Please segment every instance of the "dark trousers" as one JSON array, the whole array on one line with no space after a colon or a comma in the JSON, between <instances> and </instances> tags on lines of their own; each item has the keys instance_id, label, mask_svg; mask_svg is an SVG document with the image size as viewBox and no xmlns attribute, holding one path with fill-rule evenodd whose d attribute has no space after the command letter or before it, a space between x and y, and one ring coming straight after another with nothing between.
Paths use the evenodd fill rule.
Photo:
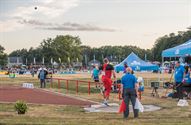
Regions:
<instances>
[{"instance_id":1,"label":"dark trousers","mask_svg":"<svg viewBox=\"0 0 191 125\"><path fill-rule=\"evenodd\" d=\"M124 118L127 118L129 115L129 102L131 101L133 108L134 116L135 118L138 117L138 109L134 109L136 101L136 93L135 89L124 89L123 92L124 96L123 94L124 98L124 100L126 105L126 109L124 113Z\"/></svg>"},{"instance_id":2,"label":"dark trousers","mask_svg":"<svg viewBox=\"0 0 191 125\"><path fill-rule=\"evenodd\" d=\"M183 99L183 90L182 83L178 82L176 82L176 88L177 94L179 99Z\"/></svg>"},{"instance_id":3,"label":"dark trousers","mask_svg":"<svg viewBox=\"0 0 191 125\"><path fill-rule=\"evenodd\" d=\"M40 87L42 88L46 88L46 84L45 79L40 79Z\"/></svg>"}]
</instances>

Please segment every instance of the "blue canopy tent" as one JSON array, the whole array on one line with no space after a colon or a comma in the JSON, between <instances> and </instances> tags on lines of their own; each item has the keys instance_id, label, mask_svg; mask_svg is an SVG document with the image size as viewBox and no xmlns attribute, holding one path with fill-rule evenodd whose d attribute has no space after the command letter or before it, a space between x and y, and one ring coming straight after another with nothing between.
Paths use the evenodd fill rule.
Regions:
<instances>
[{"instance_id":1,"label":"blue canopy tent","mask_svg":"<svg viewBox=\"0 0 191 125\"><path fill-rule=\"evenodd\" d=\"M152 64L148 62L146 62L141 59L135 54L132 52L130 55L119 64L115 66L115 70L118 72L120 71L124 71L124 65L125 63L129 66L134 70L145 71L150 71L157 70L160 68L156 65Z\"/></svg>"},{"instance_id":2,"label":"blue canopy tent","mask_svg":"<svg viewBox=\"0 0 191 125\"><path fill-rule=\"evenodd\" d=\"M167 49L162 52L162 57L185 57L191 55L191 39L185 43L172 48Z\"/></svg>"}]
</instances>

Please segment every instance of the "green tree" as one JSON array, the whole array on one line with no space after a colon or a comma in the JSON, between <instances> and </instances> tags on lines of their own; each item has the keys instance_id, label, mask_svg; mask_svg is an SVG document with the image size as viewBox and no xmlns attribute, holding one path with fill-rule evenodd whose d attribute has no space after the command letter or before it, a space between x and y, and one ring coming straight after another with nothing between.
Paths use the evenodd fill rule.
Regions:
<instances>
[{"instance_id":1,"label":"green tree","mask_svg":"<svg viewBox=\"0 0 191 125\"><path fill-rule=\"evenodd\" d=\"M82 61L81 48L81 42L79 37L76 37L68 35L62 36L64 35L59 35L61 36L55 36L57 37L53 39L51 38L47 38L47 39L42 41L39 47L35 48L31 47L28 51L27 49L16 50L10 53L9 56L12 56L21 57L25 64L25 60L27 59L29 64L33 63L34 58L36 59L36 63L38 64L42 64L42 61L43 57L44 57L46 65L51 63L50 62L51 58L52 58L57 62L59 62L59 58L61 58L62 62L68 63L70 61L76 61L78 57L79 62L81 59ZM68 60L68 58L69 56L70 60Z\"/></svg>"},{"instance_id":2,"label":"green tree","mask_svg":"<svg viewBox=\"0 0 191 125\"><path fill-rule=\"evenodd\" d=\"M42 54L45 58L45 61L47 61L51 59L53 57L55 61L59 62L59 59L60 57L62 62L76 61L77 59L77 57L80 61L82 57L80 53L81 53L81 49L80 44L81 46L81 41L79 37L75 37L70 35L64 35L66 36L60 35L59 36L55 36L57 37L53 39L49 38L47 40L43 40L43 41L40 46L40 47L42 50Z\"/></svg>"},{"instance_id":3,"label":"green tree","mask_svg":"<svg viewBox=\"0 0 191 125\"><path fill-rule=\"evenodd\" d=\"M97 60L101 62L102 62L104 57L108 57L111 58L112 56L112 60L115 61L121 62L124 59L132 52L136 53L139 56L143 59L145 58L145 54L147 55L147 59L149 60L153 59L152 58L151 50L147 49L149 50L142 49L138 47L134 46L104 46L97 48L92 48L88 46L82 46L82 54L85 58L85 55L87 56L87 60L89 61L93 59L95 54L96 60ZM83 64L85 64L85 59L84 57L83 60Z\"/></svg>"},{"instance_id":4,"label":"green tree","mask_svg":"<svg viewBox=\"0 0 191 125\"><path fill-rule=\"evenodd\" d=\"M42 56L43 58L42 53L42 49L38 47L39 48L35 48L35 49L31 47L29 50L25 49L17 50L14 51L9 54L9 57L21 57L23 61L24 65L26 62L25 62L27 58L27 64L33 64L34 57L36 60L36 64L41 64L42 62Z\"/></svg>"},{"instance_id":5,"label":"green tree","mask_svg":"<svg viewBox=\"0 0 191 125\"><path fill-rule=\"evenodd\" d=\"M0 45L0 66L5 66L7 63L7 54L4 53L4 49L5 50L3 46Z\"/></svg>"},{"instance_id":6,"label":"green tree","mask_svg":"<svg viewBox=\"0 0 191 125\"><path fill-rule=\"evenodd\" d=\"M191 40L191 30L190 30L183 32L184 31L179 31L177 35L176 35L173 33L172 33L168 35L166 35L157 39L152 49L153 59L154 60L161 61L162 57L161 58L162 51L169 48L174 47L183 43L189 40L190 38Z\"/></svg>"},{"instance_id":7,"label":"green tree","mask_svg":"<svg viewBox=\"0 0 191 125\"><path fill-rule=\"evenodd\" d=\"M52 45L54 41L52 40L54 39L49 38L47 39L42 41L40 47L42 51L42 57L41 58L45 57L44 58L44 61L49 64L52 62L50 61L52 57L52 59L57 59L58 58L54 50L56 50L52 47L54 46Z\"/></svg>"},{"instance_id":8,"label":"green tree","mask_svg":"<svg viewBox=\"0 0 191 125\"><path fill-rule=\"evenodd\" d=\"M18 50L16 50L10 53L9 56L10 57L21 57L23 61L23 62L27 59L28 55L28 50L23 48L24 49Z\"/></svg>"},{"instance_id":9,"label":"green tree","mask_svg":"<svg viewBox=\"0 0 191 125\"><path fill-rule=\"evenodd\" d=\"M85 67L86 63L88 63L88 60L89 62L91 58L92 48L89 46L81 46L81 51L82 59L82 63Z\"/></svg>"}]
</instances>

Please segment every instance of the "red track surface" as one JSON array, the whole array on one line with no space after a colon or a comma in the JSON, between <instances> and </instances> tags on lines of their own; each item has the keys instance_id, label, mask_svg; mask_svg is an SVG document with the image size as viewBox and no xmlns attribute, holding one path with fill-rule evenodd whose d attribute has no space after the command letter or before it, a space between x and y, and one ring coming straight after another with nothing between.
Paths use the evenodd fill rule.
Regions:
<instances>
[{"instance_id":1,"label":"red track surface","mask_svg":"<svg viewBox=\"0 0 191 125\"><path fill-rule=\"evenodd\" d=\"M67 105L74 105L85 106L93 104L92 102L86 101L85 101L78 99L66 96L61 95L51 92L44 91L39 89L30 89L14 87L0 87L0 102L16 102L18 100L24 100L28 103L46 104L50 104Z\"/></svg>"}]
</instances>

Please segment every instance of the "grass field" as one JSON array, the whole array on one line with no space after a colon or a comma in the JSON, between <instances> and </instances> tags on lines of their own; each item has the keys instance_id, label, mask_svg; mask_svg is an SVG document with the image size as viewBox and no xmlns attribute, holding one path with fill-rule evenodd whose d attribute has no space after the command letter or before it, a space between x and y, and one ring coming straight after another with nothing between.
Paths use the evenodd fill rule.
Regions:
<instances>
[{"instance_id":1,"label":"grass field","mask_svg":"<svg viewBox=\"0 0 191 125\"><path fill-rule=\"evenodd\" d=\"M83 108L78 106L67 106L47 105L29 104L29 108L28 112L24 115L18 115L14 110L14 104L8 103L0 103L0 124L8 124L27 125L34 124L38 125L40 124L45 125L43 124L56 125L62 124L73 125L122 125L124 124L135 125L191 125L191 106L187 107L177 107L177 99L165 99L153 97L150 96L151 88L147 86L142 100L142 104L151 104L156 105L162 107L162 109L158 111L154 112L148 112L140 113L140 117L137 119L133 119L132 112L128 120L124 120L122 114L114 113L88 113L84 112ZM0 77L0 85L20 85L25 82L34 83L37 88L39 84L37 79L30 76L22 77L18 76L17 78L13 79L8 78L4 77ZM89 99L97 101L101 101L102 97L99 95L99 91L96 90L92 84L91 96L87 95L87 87L85 83L81 83L79 90L79 96ZM145 74L141 73L135 75L142 76L146 79L150 80L157 80L159 77L168 80L170 77L170 75L156 74ZM86 74L82 76L74 75L69 77L69 79L77 79L77 78L85 80L89 80L91 76ZM66 94L65 85L64 81L60 84L63 85L61 90L55 89L57 88L56 81L55 82L54 88L49 90L58 91ZM69 94L77 96L75 93L75 83L70 82L69 90L70 88ZM116 94L111 94L111 102L116 101L114 102L121 103L118 99ZM67 74L62 77L67 78ZM161 89L160 94L164 91ZM190 100L189 103L191 104Z\"/></svg>"}]
</instances>

